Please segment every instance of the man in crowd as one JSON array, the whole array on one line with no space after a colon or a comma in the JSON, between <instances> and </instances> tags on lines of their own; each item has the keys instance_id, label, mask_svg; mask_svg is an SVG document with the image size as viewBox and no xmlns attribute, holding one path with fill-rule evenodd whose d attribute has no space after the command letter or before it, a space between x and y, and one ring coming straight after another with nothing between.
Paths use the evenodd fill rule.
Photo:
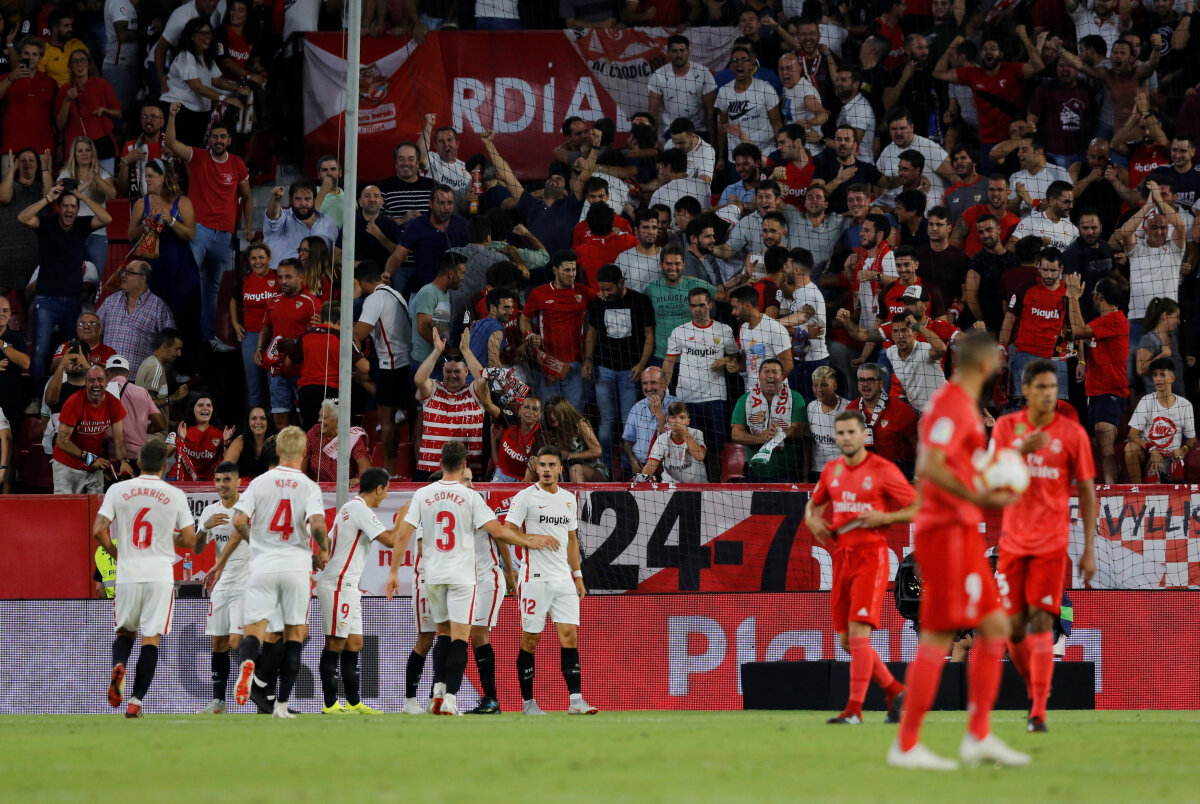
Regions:
<instances>
[{"instance_id":1,"label":"man in crowd","mask_svg":"<svg viewBox=\"0 0 1200 804\"><path fill-rule=\"evenodd\" d=\"M120 289L106 298L96 314L108 346L128 360L130 365L139 365L153 352L160 332L176 326L173 316L166 303L149 291L148 280L152 268L148 262L133 260L120 270Z\"/></svg>"},{"instance_id":2,"label":"man in crowd","mask_svg":"<svg viewBox=\"0 0 1200 804\"><path fill-rule=\"evenodd\" d=\"M781 361L775 358L768 358L759 365L757 381L751 384L735 405L732 416L732 441L746 447L747 455L746 473L749 477L768 482L797 482L803 478L800 443L806 418L806 405L800 394L787 386L786 379L787 374Z\"/></svg>"},{"instance_id":3,"label":"man in crowd","mask_svg":"<svg viewBox=\"0 0 1200 804\"><path fill-rule=\"evenodd\" d=\"M620 269L627 288L641 293L652 282L661 276L659 257L661 249L657 244L659 229L658 215L651 210L641 208L635 213L634 224L634 233L637 243L617 256L615 263Z\"/></svg>"},{"instance_id":4,"label":"man in crowd","mask_svg":"<svg viewBox=\"0 0 1200 804\"><path fill-rule=\"evenodd\" d=\"M407 419L413 412L412 386L410 376L412 327L406 303L400 293L383 281L379 264L371 260L362 260L355 267L355 285L364 300L359 318L353 329L353 340L360 345L369 335L376 350L375 397L380 425L380 434L385 453L385 468L390 476L394 475L397 439L395 414L398 410L404 411Z\"/></svg>"},{"instance_id":5,"label":"man in crowd","mask_svg":"<svg viewBox=\"0 0 1200 804\"><path fill-rule=\"evenodd\" d=\"M936 204L940 202L947 183L953 181L955 175L947 154L937 143L916 133L912 113L904 107L890 109L887 120L891 142L882 150L875 164L881 175L877 186L887 191L876 201L883 207L892 207L901 187L908 183L907 178L899 174L899 163L907 151L917 151L923 158L920 175L928 182L927 195L931 196Z\"/></svg>"},{"instance_id":6,"label":"man in crowd","mask_svg":"<svg viewBox=\"0 0 1200 804\"><path fill-rule=\"evenodd\" d=\"M1001 288L1002 277L1009 271L1020 266L1020 261L1014 252L1006 249L1001 239L1001 223L995 216L984 214L979 217L975 226L981 246L979 251L969 260L964 283L964 300L975 321L983 321L988 331L998 332L1003 320L1001 312L1006 301Z\"/></svg>"},{"instance_id":7,"label":"man in crowd","mask_svg":"<svg viewBox=\"0 0 1200 804\"><path fill-rule=\"evenodd\" d=\"M496 148L492 132L488 131L480 135L489 158L495 166L497 178L508 190L524 218L526 226L551 255L570 248L572 231L581 214L584 182L583 172L573 172L557 161L552 163L540 199L531 193L526 193L523 186Z\"/></svg>"},{"instance_id":8,"label":"man in crowd","mask_svg":"<svg viewBox=\"0 0 1200 804\"><path fill-rule=\"evenodd\" d=\"M691 61L690 40L682 34L675 34L668 38L667 47L668 62L652 74L649 81L648 110L663 132L677 119L687 119L697 131L713 132L714 105L717 88L711 72L706 68Z\"/></svg>"},{"instance_id":9,"label":"man in crowd","mask_svg":"<svg viewBox=\"0 0 1200 804\"><path fill-rule=\"evenodd\" d=\"M973 257L984 248L979 238L977 226L980 218L986 214L995 218L998 224L1000 243L1007 243L1012 233L1021 220L1016 214L1008 209L1009 181L1005 175L997 173L991 176L988 181L985 199L979 203L969 207L963 212L955 224L950 240L951 245L962 249L968 257Z\"/></svg>"},{"instance_id":10,"label":"man in crowd","mask_svg":"<svg viewBox=\"0 0 1200 804\"><path fill-rule=\"evenodd\" d=\"M118 171L115 181L118 191L127 190L131 205L142 198L146 193L145 169L148 162L158 159L174 163L174 159L165 146L165 135L166 115L161 104L155 100L147 100L142 103L139 117L140 131L136 138L127 142L121 150L117 166Z\"/></svg>"},{"instance_id":11,"label":"man in crowd","mask_svg":"<svg viewBox=\"0 0 1200 804\"><path fill-rule=\"evenodd\" d=\"M881 177L872 159L859 157L859 131L852 126L839 124L835 132L832 145L814 158L814 180L824 182L830 210L843 215L847 211L847 190L852 185L873 186Z\"/></svg>"},{"instance_id":12,"label":"man in crowd","mask_svg":"<svg viewBox=\"0 0 1200 804\"><path fill-rule=\"evenodd\" d=\"M408 298L413 296L418 290L434 280L440 257L450 249L464 245L466 233L466 219L455 211L455 200L453 188L439 183L431 193L428 212L420 215L405 226L396 248L386 263L385 272L391 277L391 284Z\"/></svg>"},{"instance_id":13,"label":"man in crowd","mask_svg":"<svg viewBox=\"0 0 1200 804\"><path fill-rule=\"evenodd\" d=\"M753 286L744 285L731 292L731 301L734 315L741 324L738 335L739 353L737 359L737 370L741 371L748 388L753 383L753 379L759 375L759 368L766 360L773 359L782 365L785 378L793 369L792 339L784 326L774 319L764 316L760 310L759 293Z\"/></svg>"},{"instance_id":14,"label":"man in crowd","mask_svg":"<svg viewBox=\"0 0 1200 804\"><path fill-rule=\"evenodd\" d=\"M622 451L634 474L641 474L653 442L657 435L668 430L667 410L677 399L668 391L662 368L651 366L642 371L641 382L643 397L630 409L622 434Z\"/></svg>"},{"instance_id":15,"label":"man in crowd","mask_svg":"<svg viewBox=\"0 0 1200 804\"><path fill-rule=\"evenodd\" d=\"M99 494L103 492L106 473L114 478L133 476L132 468L128 461L122 421L127 413L117 398L107 393L105 369L99 366L93 366L87 371L86 392L74 394L64 405L60 413L52 460L55 494ZM110 427L113 434L113 446L117 462L115 466L105 456L104 441Z\"/></svg>"},{"instance_id":16,"label":"man in crowd","mask_svg":"<svg viewBox=\"0 0 1200 804\"><path fill-rule=\"evenodd\" d=\"M1079 237L1079 231L1069 217L1074 201L1072 185L1066 181L1055 181L1047 188L1043 203L1027 217L1023 218L1009 239L1009 247L1015 247L1015 243L1023 237L1033 235L1040 237L1045 245L1064 251Z\"/></svg>"},{"instance_id":17,"label":"man in crowd","mask_svg":"<svg viewBox=\"0 0 1200 804\"><path fill-rule=\"evenodd\" d=\"M370 184L362 188L359 195L358 208L355 217L355 263L370 260L380 266L385 265L399 242L401 230L394 220L384 212L384 196L379 186ZM339 231L336 240L336 247L334 253L334 263L340 266L343 233ZM274 257L280 256L273 252Z\"/></svg>"},{"instance_id":18,"label":"man in crowd","mask_svg":"<svg viewBox=\"0 0 1200 804\"><path fill-rule=\"evenodd\" d=\"M127 455L131 465L136 468L139 463L141 450L147 439L148 434L167 431L166 418L155 403L149 391L130 380L130 363L121 355L114 355L108 359L105 367L108 383L105 390L119 400L127 415L122 424Z\"/></svg>"},{"instance_id":19,"label":"man in crowd","mask_svg":"<svg viewBox=\"0 0 1200 804\"><path fill-rule=\"evenodd\" d=\"M539 359L539 395L546 399L557 394L565 395L576 409L583 412L586 403L582 373L583 332L586 309L595 292L576 282L578 267L575 253L568 250L555 253L551 260L552 282L532 289L520 314L521 335L529 347L548 356L550 360Z\"/></svg>"},{"instance_id":20,"label":"man in crowd","mask_svg":"<svg viewBox=\"0 0 1200 804\"><path fill-rule=\"evenodd\" d=\"M1025 365L1037 358L1047 359L1058 358L1052 362L1058 373L1057 391L1060 399L1067 399L1069 394L1067 364L1063 353L1062 333L1067 320L1066 287L1062 281L1062 254L1057 248L1047 247L1042 250L1038 267L1039 281L1011 298L1004 319L999 340L1004 354L1012 341L1011 372L1014 381L1013 396L1020 397ZM1017 327L1015 340L1013 336L1013 326Z\"/></svg>"},{"instance_id":21,"label":"man in crowd","mask_svg":"<svg viewBox=\"0 0 1200 804\"><path fill-rule=\"evenodd\" d=\"M383 197L383 213L389 217L402 229L419 216L428 212L431 198L437 183L429 177L420 175L420 154L417 145L411 142L400 142L394 149L395 174L380 181L378 185Z\"/></svg>"},{"instance_id":22,"label":"man in crowd","mask_svg":"<svg viewBox=\"0 0 1200 804\"><path fill-rule=\"evenodd\" d=\"M272 259L277 261L298 256L298 249L303 239L311 236L322 237L331 251L339 237L339 229L336 223L328 216L317 210L315 205L316 185L309 180L298 180L286 189L281 186L274 187L266 209L263 232L264 240L271 250ZM291 206L285 210L281 206L286 191Z\"/></svg>"},{"instance_id":23,"label":"man in crowd","mask_svg":"<svg viewBox=\"0 0 1200 804\"><path fill-rule=\"evenodd\" d=\"M887 375L877 363L865 363L858 367L857 379L860 397L850 402L847 409L860 411L866 423L866 445L868 449L893 462L908 477L912 476L916 451L918 418L916 413L909 404L888 392Z\"/></svg>"},{"instance_id":24,"label":"man in crowd","mask_svg":"<svg viewBox=\"0 0 1200 804\"><path fill-rule=\"evenodd\" d=\"M297 344L307 329L313 317L320 314L320 302L310 293L303 290L299 261L293 259L282 261L276 270L280 293L268 301L262 328L258 334L258 345L254 355L255 364L263 365L268 356L268 351L279 351L279 346L272 350L273 339L284 338L290 345ZM269 376L271 410L277 429L287 427L298 396L297 385L301 367L284 363L277 366L277 372Z\"/></svg>"},{"instance_id":25,"label":"man in crowd","mask_svg":"<svg viewBox=\"0 0 1200 804\"><path fill-rule=\"evenodd\" d=\"M451 125L435 128L437 115L426 113L424 129L417 141L422 172L439 184L451 187L458 207L465 210L465 200L472 183L472 177L465 164L458 156L459 146L458 134Z\"/></svg>"}]
</instances>

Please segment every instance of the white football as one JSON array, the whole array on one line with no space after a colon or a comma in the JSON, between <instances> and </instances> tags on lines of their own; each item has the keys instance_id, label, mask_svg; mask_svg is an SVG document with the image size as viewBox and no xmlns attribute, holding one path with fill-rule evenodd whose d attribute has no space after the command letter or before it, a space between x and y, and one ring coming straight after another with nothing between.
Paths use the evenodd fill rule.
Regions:
<instances>
[{"instance_id":1,"label":"white football","mask_svg":"<svg viewBox=\"0 0 1200 804\"><path fill-rule=\"evenodd\" d=\"M1026 491L1030 483L1030 474L1026 459L1015 450L1006 448L997 450L979 474L984 486L991 490L1005 490L1020 494Z\"/></svg>"}]
</instances>

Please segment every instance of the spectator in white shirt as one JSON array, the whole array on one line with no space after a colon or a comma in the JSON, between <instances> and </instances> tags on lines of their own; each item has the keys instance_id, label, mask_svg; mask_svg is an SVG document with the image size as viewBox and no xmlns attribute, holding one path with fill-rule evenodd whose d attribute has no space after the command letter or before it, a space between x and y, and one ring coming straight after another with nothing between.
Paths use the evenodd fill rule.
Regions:
<instances>
[{"instance_id":1,"label":"spectator in white shirt","mask_svg":"<svg viewBox=\"0 0 1200 804\"><path fill-rule=\"evenodd\" d=\"M649 79L648 109L662 131L672 122L681 117L689 119L697 131L712 133L714 106L717 87L712 73L706 68L691 62L690 40L682 34L675 34L668 38L667 47L668 63L654 72Z\"/></svg>"},{"instance_id":2,"label":"spectator in white shirt","mask_svg":"<svg viewBox=\"0 0 1200 804\"><path fill-rule=\"evenodd\" d=\"M689 178L687 154L677 147L662 152L658 157L659 178L663 182L651 197L650 206L661 204L672 208L681 197L690 196L697 198L706 207L710 202L709 186L702 178Z\"/></svg>"},{"instance_id":3,"label":"spectator in white shirt","mask_svg":"<svg viewBox=\"0 0 1200 804\"><path fill-rule=\"evenodd\" d=\"M459 142L458 135L452 126L444 126L434 129L436 114L426 114L423 132L417 141L421 171L438 183L453 188L456 205L460 210L465 208L465 196L471 188L472 178L463 161L458 158ZM428 146L432 142L432 151Z\"/></svg>"},{"instance_id":4,"label":"spectator in white shirt","mask_svg":"<svg viewBox=\"0 0 1200 804\"><path fill-rule=\"evenodd\" d=\"M857 67L845 65L839 68L835 76L835 93L842 104L836 122L838 126L848 126L854 130L859 143L858 159L874 164L874 142L876 122L875 113L868 99L861 93L862 75Z\"/></svg>"},{"instance_id":5,"label":"spectator in white shirt","mask_svg":"<svg viewBox=\"0 0 1200 804\"><path fill-rule=\"evenodd\" d=\"M738 336L739 352L738 364L748 387L752 385L764 360L774 357L781 361L785 378L792 371L793 363L791 338L785 327L775 320L764 316L760 310L759 291L753 285L743 285L731 291L730 296L734 315L741 323Z\"/></svg>"},{"instance_id":6,"label":"spectator in white shirt","mask_svg":"<svg viewBox=\"0 0 1200 804\"><path fill-rule=\"evenodd\" d=\"M1032 212L1034 202L1043 200L1051 184L1060 181L1072 184L1068 171L1047 160L1045 156L1045 144L1038 134L1027 134L1020 139L1018 146L1018 158L1021 168L1010 177L1011 194L1008 202L1009 210L1024 217Z\"/></svg>"},{"instance_id":7,"label":"spectator in white shirt","mask_svg":"<svg viewBox=\"0 0 1200 804\"><path fill-rule=\"evenodd\" d=\"M1174 371L1170 358L1162 357L1152 362L1149 366L1156 393L1145 395L1139 402L1129 422L1129 436L1125 452L1126 465L1131 483L1141 483L1143 479L1143 459L1145 472L1152 480L1182 479L1183 458L1196 444L1196 438L1193 407L1189 401L1173 393Z\"/></svg>"},{"instance_id":8,"label":"spectator in white shirt","mask_svg":"<svg viewBox=\"0 0 1200 804\"><path fill-rule=\"evenodd\" d=\"M832 365L825 338L826 330L826 309L825 300L818 286L811 278L814 258L811 252L803 247L790 250L787 267L792 279L793 289L790 297L785 298L780 307L779 322L792 332L792 351L794 366L789 378L789 384L810 402L812 398L812 376L818 368Z\"/></svg>"},{"instance_id":9,"label":"spectator in white shirt","mask_svg":"<svg viewBox=\"0 0 1200 804\"><path fill-rule=\"evenodd\" d=\"M652 282L661 277L661 269L659 259L660 247L656 245L660 230L660 218L656 211L642 207L637 210L634 217L634 234L637 239L635 246L617 255L616 263L625 279L626 288L641 293Z\"/></svg>"},{"instance_id":10,"label":"spectator in white shirt","mask_svg":"<svg viewBox=\"0 0 1200 804\"><path fill-rule=\"evenodd\" d=\"M922 413L931 396L947 381L940 361L947 348L945 342L928 327L920 326L912 314L907 312L895 315L892 319L892 339L894 344L885 351L908 402L918 413ZM916 335L918 331L927 341L916 341Z\"/></svg>"},{"instance_id":11,"label":"spectator in white shirt","mask_svg":"<svg viewBox=\"0 0 1200 804\"><path fill-rule=\"evenodd\" d=\"M690 418L686 403L677 400L668 407L668 421L667 430L657 435L650 449L648 458L635 482L648 479L661 471L665 481L683 483L704 483L707 479L705 460L708 453L701 430L690 427Z\"/></svg>"},{"instance_id":12,"label":"spectator in white shirt","mask_svg":"<svg viewBox=\"0 0 1200 804\"><path fill-rule=\"evenodd\" d=\"M1070 219L1071 210L1073 206L1073 187L1069 182L1055 181L1047 188L1045 198L1038 210L1021 220L1009 240L1007 247L1011 249L1023 236L1034 235L1040 237L1045 246L1053 246L1064 252L1079 238L1079 230Z\"/></svg>"},{"instance_id":13,"label":"spectator in white shirt","mask_svg":"<svg viewBox=\"0 0 1200 804\"><path fill-rule=\"evenodd\" d=\"M887 119L891 141L881 152L875 166L882 175L878 185L887 191L880 200L885 207L894 206L894 200L904 182L898 175L898 163L902 153L909 150L917 150L924 158L923 177L929 181L929 189L925 191L927 195L938 199L933 205L939 203L947 184L956 181L955 174L946 151L936 142L915 133L911 112L906 107L898 107L889 111Z\"/></svg>"},{"instance_id":14,"label":"spectator in white shirt","mask_svg":"<svg viewBox=\"0 0 1200 804\"><path fill-rule=\"evenodd\" d=\"M837 395L837 373L831 366L822 366L813 372L811 378L811 388L812 400L805 406L809 428L812 438L810 477L818 477L827 463L841 455L835 439L835 422L836 416L847 409L850 401Z\"/></svg>"},{"instance_id":15,"label":"spectator in white shirt","mask_svg":"<svg viewBox=\"0 0 1200 804\"><path fill-rule=\"evenodd\" d=\"M669 128L670 142L666 149L679 149L687 155L686 174L688 178L698 179L706 184L711 184L715 169L716 153L713 147L697 134L691 120L682 117L674 120Z\"/></svg>"}]
</instances>

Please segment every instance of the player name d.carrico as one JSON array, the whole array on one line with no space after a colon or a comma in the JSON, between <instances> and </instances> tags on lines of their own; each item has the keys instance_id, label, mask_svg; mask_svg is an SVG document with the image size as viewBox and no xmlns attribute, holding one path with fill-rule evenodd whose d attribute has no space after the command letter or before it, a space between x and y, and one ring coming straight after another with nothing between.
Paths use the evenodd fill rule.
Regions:
<instances>
[{"instance_id":1,"label":"player name d.carrico","mask_svg":"<svg viewBox=\"0 0 1200 804\"><path fill-rule=\"evenodd\" d=\"M166 504L170 504L171 500L170 496L161 490L156 488L139 486L130 489L122 494L122 500L128 501L138 497L150 497L159 502Z\"/></svg>"}]
</instances>

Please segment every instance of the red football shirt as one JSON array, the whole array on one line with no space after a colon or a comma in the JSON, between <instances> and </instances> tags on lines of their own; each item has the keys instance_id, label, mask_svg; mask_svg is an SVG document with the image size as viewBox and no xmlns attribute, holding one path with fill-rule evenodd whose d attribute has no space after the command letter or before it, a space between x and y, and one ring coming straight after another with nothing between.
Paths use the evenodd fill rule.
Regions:
<instances>
[{"instance_id":1,"label":"red football shirt","mask_svg":"<svg viewBox=\"0 0 1200 804\"><path fill-rule=\"evenodd\" d=\"M538 424L528 435L522 432L520 425L514 425L506 429L502 436L499 449L495 457L497 468L507 476L517 478L519 482L524 480L529 458L540 443L544 442L544 434Z\"/></svg>"},{"instance_id":2,"label":"red football shirt","mask_svg":"<svg viewBox=\"0 0 1200 804\"><path fill-rule=\"evenodd\" d=\"M1123 311L1117 310L1102 315L1089 323L1094 335L1088 343L1088 363L1085 378L1085 390L1088 397L1109 394L1124 398L1128 396L1127 362L1129 349L1129 323Z\"/></svg>"},{"instance_id":3,"label":"red football shirt","mask_svg":"<svg viewBox=\"0 0 1200 804\"><path fill-rule=\"evenodd\" d=\"M967 235L963 243L963 251L971 258L984 249L977 230L977 221L980 216L992 213L987 204L977 204L965 210L960 218L966 226ZM1000 243L1006 243L1021 220L1018 215L1006 211L1003 217L998 218L1001 230Z\"/></svg>"},{"instance_id":4,"label":"red football shirt","mask_svg":"<svg viewBox=\"0 0 1200 804\"><path fill-rule=\"evenodd\" d=\"M1057 338L1061 334L1066 316L1066 285L1060 282L1057 288L1049 289L1039 281L1021 293L1012 295L1007 311L1017 316L1019 326L1013 345L1016 350L1045 358L1053 357Z\"/></svg>"},{"instance_id":5,"label":"red football shirt","mask_svg":"<svg viewBox=\"0 0 1200 804\"><path fill-rule=\"evenodd\" d=\"M987 438L976 400L971 398L957 382L949 381L932 395L918 426L921 449L938 448L944 452L946 465L961 482L969 487L974 487L977 473L973 460L974 456L986 450ZM934 531L941 527L976 528L982 519L982 511L978 506L954 496L923 478L918 486L924 500L915 521L916 528Z\"/></svg>"},{"instance_id":6,"label":"red football shirt","mask_svg":"<svg viewBox=\"0 0 1200 804\"><path fill-rule=\"evenodd\" d=\"M55 110L52 105L59 88L56 81L42 71L28 78L13 80L3 100L2 108L5 124L3 128L3 144L0 150L16 153L27 146L40 153L54 148L54 129L52 123ZM6 77L13 78L12 73L6 73Z\"/></svg>"},{"instance_id":7,"label":"red football shirt","mask_svg":"<svg viewBox=\"0 0 1200 804\"><path fill-rule=\"evenodd\" d=\"M598 286L597 274L600 267L607 264L615 263L618 255L636 246L638 240L632 235L615 229L603 237L594 234L589 230L584 233L575 249L577 255L581 278L593 289Z\"/></svg>"},{"instance_id":8,"label":"red football shirt","mask_svg":"<svg viewBox=\"0 0 1200 804\"><path fill-rule=\"evenodd\" d=\"M577 250L583 239L584 235L590 232L588 225L586 220L581 220L573 227L572 234L572 250ZM632 224L622 215L614 215L613 230L632 234L633 230Z\"/></svg>"},{"instance_id":9,"label":"red football shirt","mask_svg":"<svg viewBox=\"0 0 1200 804\"><path fill-rule=\"evenodd\" d=\"M272 337L283 337L295 340L299 340L307 330L313 316L320 313L320 304L311 294L301 293L293 297L280 295L269 300L265 311L263 325L271 324ZM279 373L283 376L300 376L300 367L283 365Z\"/></svg>"},{"instance_id":10,"label":"red football shirt","mask_svg":"<svg viewBox=\"0 0 1200 804\"><path fill-rule=\"evenodd\" d=\"M1168 166L1172 164L1171 158L1167 149L1159 145L1149 145L1143 144L1137 148L1129 158L1129 187L1139 187L1144 179L1158 167Z\"/></svg>"},{"instance_id":11,"label":"red football shirt","mask_svg":"<svg viewBox=\"0 0 1200 804\"><path fill-rule=\"evenodd\" d=\"M989 146L1007 140L1009 136L1008 128L1011 117L1009 111L1003 111L979 93L983 91L1002 100L1009 106L1018 110L1024 107L1024 80L1022 64L1006 62L999 64L995 75L990 74L983 68L975 65L956 69L957 82L969 85L975 92L974 97L978 116L981 142Z\"/></svg>"},{"instance_id":12,"label":"red football shirt","mask_svg":"<svg viewBox=\"0 0 1200 804\"><path fill-rule=\"evenodd\" d=\"M103 456L105 432L115 423L125 419L126 413L120 401L114 396L106 392L100 405L93 405L89 402L87 392L74 393L66 402L60 413L60 424L74 428L70 441L83 451ZM53 459L66 466L80 470L87 470L87 466L82 460L65 452L56 443L53 449Z\"/></svg>"},{"instance_id":13,"label":"red football shirt","mask_svg":"<svg viewBox=\"0 0 1200 804\"><path fill-rule=\"evenodd\" d=\"M187 427L183 440L177 440L176 447L178 453L185 456L190 468L184 466L184 461L178 461L172 476L178 480L212 480L217 466L222 461L224 453L222 429L211 425L203 429L197 426Z\"/></svg>"},{"instance_id":14,"label":"red football shirt","mask_svg":"<svg viewBox=\"0 0 1200 804\"><path fill-rule=\"evenodd\" d=\"M229 153L223 162L215 162L208 150L193 147L191 159L188 163L189 187L188 197L193 201L196 223L217 231L232 233L237 230L238 186L249 178L248 170L240 157Z\"/></svg>"},{"instance_id":15,"label":"red football shirt","mask_svg":"<svg viewBox=\"0 0 1200 804\"><path fill-rule=\"evenodd\" d=\"M111 137L114 128L113 119L107 115L94 115L95 110L102 108L111 109L121 109L111 84L102 78L93 77L88 80L75 100L71 102L65 136L65 142L70 143L82 135L95 140ZM58 88L54 101L53 108L56 114L66 100L68 90L74 86L73 80Z\"/></svg>"},{"instance_id":16,"label":"red football shirt","mask_svg":"<svg viewBox=\"0 0 1200 804\"><path fill-rule=\"evenodd\" d=\"M881 411L877 408L869 415L863 410L861 397L850 402L846 409L862 411L868 426L868 438L867 447L873 452L893 462L904 461L913 461L915 457L915 448L910 438L917 433L918 423L918 416L911 406L889 390L886 403Z\"/></svg>"},{"instance_id":17,"label":"red football shirt","mask_svg":"<svg viewBox=\"0 0 1200 804\"><path fill-rule=\"evenodd\" d=\"M570 288L560 289L551 283L535 287L529 294L522 313L527 317L539 316L538 331L543 340L543 350L565 362L579 362L582 358L582 334L587 304L595 295L592 290L577 283Z\"/></svg>"},{"instance_id":18,"label":"red football shirt","mask_svg":"<svg viewBox=\"0 0 1200 804\"><path fill-rule=\"evenodd\" d=\"M338 332L324 328L320 328L306 332L301 339L303 358L300 369L300 375L297 385L301 387L316 385L337 389L339 384L340 350Z\"/></svg>"},{"instance_id":19,"label":"red football shirt","mask_svg":"<svg viewBox=\"0 0 1200 804\"><path fill-rule=\"evenodd\" d=\"M245 277L242 287L242 302L244 327L249 332L257 333L262 330L268 304L271 300L281 296L276 271L270 268L267 273L261 276L257 275L252 272Z\"/></svg>"},{"instance_id":20,"label":"red football shirt","mask_svg":"<svg viewBox=\"0 0 1200 804\"><path fill-rule=\"evenodd\" d=\"M90 365L95 366L105 367L108 359L116 354L115 350L101 342L91 349L90 354ZM52 357L52 361L57 360L65 356L71 341L61 343Z\"/></svg>"},{"instance_id":21,"label":"red football shirt","mask_svg":"<svg viewBox=\"0 0 1200 804\"><path fill-rule=\"evenodd\" d=\"M899 282L895 282L882 293L880 301L880 317L885 322L889 322L893 316L907 311L901 297L908 287ZM916 276L914 285L925 287L930 295L927 311L930 316L938 316L944 313L944 305L941 292L935 287L925 285L921 278Z\"/></svg>"},{"instance_id":22,"label":"red football shirt","mask_svg":"<svg viewBox=\"0 0 1200 804\"><path fill-rule=\"evenodd\" d=\"M815 172L815 164L811 157L803 168L799 168L790 162L785 164L785 179L784 183L786 187L784 201L795 207L803 213L805 209L805 198L807 190L812 183Z\"/></svg>"},{"instance_id":23,"label":"red football shirt","mask_svg":"<svg viewBox=\"0 0 1200 804\"><path fill-rule=\"evenodd\" d=\"M849 466L842 455L828 462L822 471L811 498L814 505L831 504L826 520L836 533L835 540L838 547L843 548L872 543L885 543L889 527L874 529L853 527L842 533L836 532L858 519L866 510L895 511L912 503L916 498L916 491L892 462L874 453L868 453L866 459L856 466Z\"/></svg>"},{"instance_id":24,"label":"red football shirt","mask_svg":"<svg viewBox=\"0 0 1200 804\"><path fill-rule=\"evenodd\" d=\"M1049 555L1065 553L1068 547L1071 514L1070 501L1073 480L1090 481L1095 476L1090 438L1081 426L1061 415L1055 415L1049 424L1042 428L1035 428L1030 421L1027 409L999 417L993 430L992 439L997 448L1019 448L1025 438L1040 429L1050 435L1051 443L1026 457L1031 475L1031 485L1016 502L1003 510L1002 519L1001 542L1006 551L1025 555Z\"/></svg>"}]
</instances>

